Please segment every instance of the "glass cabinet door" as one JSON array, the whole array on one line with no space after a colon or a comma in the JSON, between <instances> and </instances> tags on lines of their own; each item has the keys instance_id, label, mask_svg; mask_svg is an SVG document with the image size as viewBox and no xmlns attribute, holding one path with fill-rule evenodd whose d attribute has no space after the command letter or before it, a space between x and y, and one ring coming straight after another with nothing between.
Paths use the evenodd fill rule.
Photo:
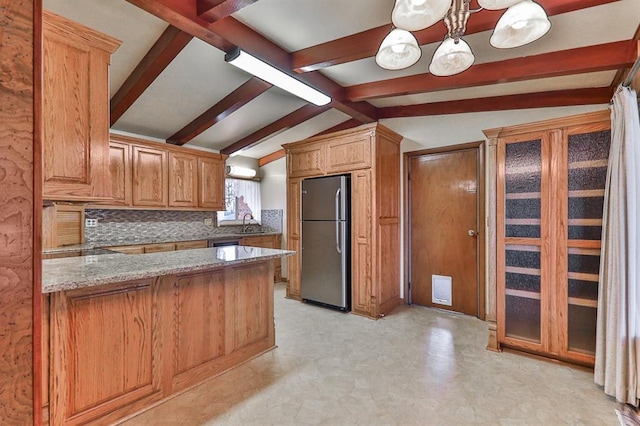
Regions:
<instances>
[{"instance_id":1,"label":"glass cabinet door","mask_svg":"<svg viewBox=\"0 0 640 426\"><path fill-rule=\"evenodd\" d=\"M605 186L611 133L608 129L584 132L579 129L569 129L567 140L568 169L567 178L568 194L566 256L567 261L566 298L565 302L567 339L563 352L567 355L580 359L580 355L585 355L586 362L595 354L596 318L602 225Z\"/></svg>"},{"instance_id":2,"label":"glass cabinet door","mask_svg":"<svg viewBox=\"0 0 640 426\"><path fill-rule=\"evenodd\" d=\"M542 217L543 159L543 138L533 138L506 143L499 148L499 155L503 157L499 163L500 171L498 175L499 203L502 213L498 218L498 239L501 243L498 248L498 264L501 270L498 276L498 287L501 294L498 312L503 326L499 331L500 338L525 347L532 344L535 349L542 343L542 311L541 240L542 232L541 221Z\"/></svg>"}]
</instances>

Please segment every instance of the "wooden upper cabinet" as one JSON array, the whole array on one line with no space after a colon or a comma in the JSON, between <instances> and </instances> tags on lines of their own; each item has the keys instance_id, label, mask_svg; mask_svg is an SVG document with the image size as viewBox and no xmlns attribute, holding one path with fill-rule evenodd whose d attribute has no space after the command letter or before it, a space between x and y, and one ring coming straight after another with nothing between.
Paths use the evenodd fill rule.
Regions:
<instances>
[{"instance_id":1,"label":"wooden upper cabinet","mask_svg":"<svg viewBox=\"0 0 640 426\"><path fill-rule=\"evenodd\" d=\"M131 153L131 147L129 144L112 141L110 144L110 169L112 189L112 199L111 203L115 205L132 206L132 176Z\"/></svg>"},{"instance_id":2,"label":"wooden upper cabinet","mask_svg":"<svg viewBox=\"0 0 640 426\"><path fill-rule=\"evenodd\" d=\"M224 210L224 189L225 169L224 158L200 157L198 160L198 170L199 188L198 207L216 210Z\"/></svg>"},{"instance_id":3,"label":"wooden upper cabinet","mask_svg":"<svg viewBox=\"0 0 640 426\"><path fill-rule=\"evenodd\" d=\"M325 173L325 148L324 144L316 144L318 145L300 147L291 149L288 153L288 171L290 177L301 177L321 175Z\"/></svg>"},{"instance_id":4,"label":"wooden upper cabinet","mask_svg":"<svg viewBox=\"0 0 640 426\"><path fill-rule=\"evenodd\" d=\"M109 68L110 56L120 45L120 41L49 12L44 12L43 29L43 195L46 200L105 200L110 198L112 189L109 177Z\"/></svg>"},{"instance_id":5,"label":"wooden upper cabinet","mask_svg":"<svg viewBox=\"0 0 640 426\"><path fill-rule=\"evenodd\" d=\"M169 167L168 180L169 186L168 191L170 207L197 207L198 203L198 160L195 155L178 152L169 152Z\"/></svg>"},{"instance_id":6,"label":"wooden upper cabinet","mask_svg":"<svg viewBox=\"0 0 640 426\"><path fill-rule=\"evenodd\" d=\"M132 149L133 167L133 206L143 206L166 207L168 204L168 191L167 152L163 150L142 146L133 145Z\"/></svg>"},{"instance_id":7,"label":"wooden upper cabinet","mask_svg":"<svg viewBox=\"0 0 640 426\"><path fill-rule=\"evenodd\" d=\"M371 149L374 132L352 135L328 141L326 149L327 153L327 173L337 173L371 167Z\"/></svg>"}]
</instances>

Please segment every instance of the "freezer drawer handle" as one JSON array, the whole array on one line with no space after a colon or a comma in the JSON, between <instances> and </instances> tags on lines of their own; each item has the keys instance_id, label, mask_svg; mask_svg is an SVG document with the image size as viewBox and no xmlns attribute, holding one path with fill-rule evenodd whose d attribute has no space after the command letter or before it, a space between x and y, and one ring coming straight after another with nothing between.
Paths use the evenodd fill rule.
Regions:
<instances>
[{"instance_id":1,"label":"freezer drawer handle","mask_svg":"<svg viewBox=\"0 0 640 426\"><path fill-rule=\"evenodd\" d=\"M335 199L335 231L336 245L336 249L338 253L343 254L340 246L340 230L339 228L340 224L339 219L340 221L340 196L341 190L339 187L336 192Z\"/></svg>"}]
</instances>

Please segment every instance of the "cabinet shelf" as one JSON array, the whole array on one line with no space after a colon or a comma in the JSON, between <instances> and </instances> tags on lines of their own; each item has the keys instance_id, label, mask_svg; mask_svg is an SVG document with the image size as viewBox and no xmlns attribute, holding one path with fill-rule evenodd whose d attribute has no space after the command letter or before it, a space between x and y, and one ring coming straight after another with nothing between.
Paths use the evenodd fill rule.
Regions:
<instances>
[{"instance_id":1,"label":"cabinet shelf","mask_svg":"<svg viewBox=\"0 0 640 426\"><path fill-rule=\"evenodd\" d=\"M598 301L597 300L581 298L573 297L568 297L568 303L569 305L580 306L586 307L597 308Z\"/></svg>"},{"instance_id":2,"label":"cabinet shelf","mask_svg":"<svg viewBox=\"0 0 640 426\"><path fill-rule=\"evenodd\" d=\"M593 189L591 190L574 190L568 191L568 198L577 198L604 197L605 193L605 189Z\"/></svg>"},{"instance_id":3,"label":"cabinet shelf","mask_svg":"<svg viewBox=\"0 0 640 426\"><path fill-rule=\"evenodd\" d=\"M540 293L522 290L509 289L505 289L505 294L509 296L519 297L522 298L539 300L542 298L541 297Z\"/></svg>"},{"instance_id":4,"label":"cabinet shelf","mask_svg":"<svg viewBox=\"0 0 640 426\"><path fill-rule=\"evenodd\" d=\"M608 164L608 160L603 160L581 161L576 162L572 162L568 163L569 169L573 169L596 168L606 168Z\"/></svg>"},{"instance_id":5,"label":"cabinet shelf","mask_svg":"<svg viewBox=\"0 0 640 426\"><path fill-rule=\"evenodd\" d=\"M505 195L505 199L509 200L520 199L540 199L541 197L541 193L539 192L524 192L520 193L506 193Z\"/></svg>"},{"instance_id":6,"label":"cabinet shelf","mask_svg":"<svg viewBox=\"0 0 640 426\"><path fill-rule=\"evenodd\" d=\"M568 278L573 280L588 281L597 283L599 280L599 275L597 274L586 273L574 272L569 272L568 274Z\"/></svg>"},{"instance_id":7,"label":"cabinet shelf","mask_svg":"<svg viewBox=\"0 0 640 426\"><path fill-rule=\"evenodd\" d=\"M505 225L540 225L541 223L541 219L529 218L525 219L517 218L512 218L510 219L505 219Z\"/></svg>"},{"instance_id":8,"label":"cabinet shelf","mask_svg":"<svg viewBox=\"0 0 640 426\"><path fill-rule=\"evenodd\" d=\"M511 273L527 275L540 276L540 269L510 266L506 266L505 268L505 272L507 273Z\"/></svg>"}]
</instances>

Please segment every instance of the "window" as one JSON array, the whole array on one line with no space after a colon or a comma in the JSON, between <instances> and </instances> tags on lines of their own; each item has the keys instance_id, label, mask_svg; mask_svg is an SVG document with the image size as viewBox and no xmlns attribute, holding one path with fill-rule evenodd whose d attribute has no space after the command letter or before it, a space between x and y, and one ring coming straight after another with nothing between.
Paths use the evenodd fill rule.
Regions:
<instances>
[{"instance_id":1,"label":"window","mask_svg":"<svg viewBox=\"0 0 640 426\"><path fill-rule=\"evenodd\" d=\"M221 211L217 212L218 225L236 225L242 223L244 216L248 220L250 214L253 219L252 223L261 223L260 182L238 179L231 179L227 178L225 181L225 211Z\"/></svg>"}]
</instances>

